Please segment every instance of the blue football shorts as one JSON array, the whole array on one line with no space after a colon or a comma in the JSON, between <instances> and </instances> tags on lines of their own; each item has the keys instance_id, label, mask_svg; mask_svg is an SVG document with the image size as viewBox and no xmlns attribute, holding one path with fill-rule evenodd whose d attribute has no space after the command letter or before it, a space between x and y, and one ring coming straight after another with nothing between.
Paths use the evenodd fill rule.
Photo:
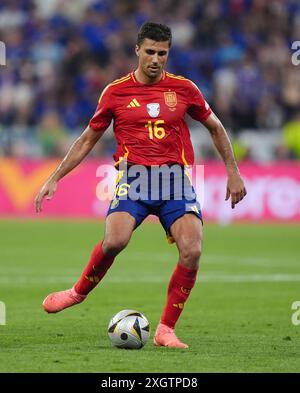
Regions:
<instances>
[{"instance_id":1,"label":"blue football shorts","mask_svg":"<svg viewBox=\"0 0 300 393\"><path fill-rule=\"evenodd\" d=\"M147 167L135 165L129 167L125 170L119 170L116 182L115 192L108 211L107 216L115 212L127 212L136 219L136 229L148 215L154 215L158 217L166 233L167 237L169 243L174 243L170 230L171 225L179 218L188 213L195 214L203 223L201 209L195 191L185 167L177 165L167 165Z\"/></svg>"}]
</instances>

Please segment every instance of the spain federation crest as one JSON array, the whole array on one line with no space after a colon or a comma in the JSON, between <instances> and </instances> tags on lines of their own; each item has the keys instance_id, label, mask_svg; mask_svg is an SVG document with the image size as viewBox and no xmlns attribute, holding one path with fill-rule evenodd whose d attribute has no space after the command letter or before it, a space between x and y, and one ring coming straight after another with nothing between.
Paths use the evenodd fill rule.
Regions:
<instances>
[{"instance_id":1,"label":"spain federation crest","mask_svg":"<svg viewBox=\"0 0 300 393\"><path fill-rule=\"evenodd\" d=\"M176 92L170 91L166 92L164 92L165 103L168 107L172 108L176 107L177 103L177 97Z\"/></svg>"},{"instance_id":2,"label":"spain federation crest","mask_svg":"<svg viewBox=\"0 0 300 393\"><path fill-rule=\"evenodd\" d=\"M151 104L147 104L147 111L149 115L153 118L155 118L159 116L160 110L160 104L158 103L149 103Z\"/></svg>"}]
</instances>

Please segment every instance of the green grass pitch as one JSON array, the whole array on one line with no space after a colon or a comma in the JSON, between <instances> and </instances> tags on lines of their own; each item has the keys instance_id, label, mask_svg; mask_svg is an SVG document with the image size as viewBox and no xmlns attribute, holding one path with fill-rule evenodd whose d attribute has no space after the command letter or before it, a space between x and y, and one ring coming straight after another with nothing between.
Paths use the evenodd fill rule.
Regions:
<instances>
[{"instance_id":1,"label":"green grass pitch","mask_svg":"<svg viewBox=\"0 0 300 393\"><path fill-rule=\"evenodd\" d=\"M54 315L47 315L41 308L42 299L50 292L69 288L80 275L94 245L103 236L103 224L96 221L17 221L1 220L0 225L0 300L6 304L6 325L0 326L0 372L226 372L300 372L300 327L292 324L292 303L300 299L299 225L266 225L240 224L225 226L205 224L204 250L197 284L192 293L176 329L178 336L191 347L187 350L179 350L154 347L152 343L153 334L160 317L165 300L168 281L177 259L176 246L167 245L162 227L155 223L145 223L135 232L129 245L117 259L105 278L84 303ZM151 339L142 350L121 350L112 347L107 337L107 326L110 319L116 312L128 308L133 308L141 311L149 318L151 329Z\"/></svg>"}]
</instances>

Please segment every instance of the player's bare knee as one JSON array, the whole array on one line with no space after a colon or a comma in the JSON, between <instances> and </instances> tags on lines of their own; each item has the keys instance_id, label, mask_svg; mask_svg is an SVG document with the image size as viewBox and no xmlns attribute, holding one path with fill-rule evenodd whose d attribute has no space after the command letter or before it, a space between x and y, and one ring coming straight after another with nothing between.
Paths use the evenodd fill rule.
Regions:
<instances>
[{"instance_id":1,"label":"player's bare knee","mask_svg":"<svg viewBox=\"0 0 300 393\"><path fill-rule=\"evenodd\" d=\"M125 238L112 238L114 239L108 238L110 239L104 239L103 244L103 253L111 256L115 256L121 252L127 245L129 241L129 239Z\"/></svg>"},{"instance_id":2,"label":"player's bare knee","mask_svg":"<svg viewBox=\"0 0 300 393\"><path fill-rule=\"evenodd\" d=\"M195 269L199 268L199 263L201 255L201 245L196 243L197 244L191 245L188 247L183 247L180 251L180 260L183 265L188 268Z\"/></svg>"}]
</instances>

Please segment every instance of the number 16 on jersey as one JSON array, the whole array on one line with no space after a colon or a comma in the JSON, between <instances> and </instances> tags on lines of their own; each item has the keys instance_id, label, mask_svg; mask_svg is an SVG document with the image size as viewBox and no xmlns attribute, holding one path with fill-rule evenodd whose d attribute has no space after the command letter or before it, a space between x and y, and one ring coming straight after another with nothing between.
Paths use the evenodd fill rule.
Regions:
<instances>
[{"instance_id":1,"label":"number 16 on jersey","mask_svg":"<svg viewBox=\"0 0 300 393\"><path fill-rule=\"evenodd\" d=\"M145 127L149 129L149 137L152 141L155 138L159 139L163 139L164 138L166 133L164 128L159 125L164 124L165 124L165 121L163 120L156 120L155 122L150 120L149 120L147 124L145 124Z\"/></svg>"}]
</instances>

